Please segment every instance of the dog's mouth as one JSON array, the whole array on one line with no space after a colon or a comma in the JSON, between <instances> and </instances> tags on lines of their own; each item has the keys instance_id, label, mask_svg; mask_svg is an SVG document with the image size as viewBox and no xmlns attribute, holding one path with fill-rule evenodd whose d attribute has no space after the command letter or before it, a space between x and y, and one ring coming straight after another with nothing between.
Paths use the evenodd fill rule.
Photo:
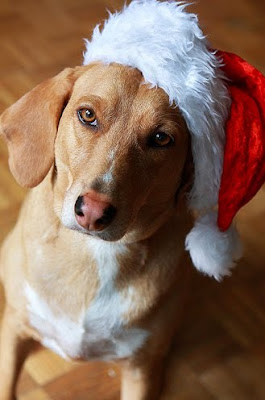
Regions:
<instances>
[{"instance_id":1,"label":"dog's mouth","mask_svg":"<svg viewBox=\"0 0 265 400\"><path fill-rule=\"evenodd\" d=\"M112 195L113 191L109 194L97 191L90 185L89 189L85 190L77 186L70 188L66 194L60 214L58 215L63 225L67 228L76 231L85 235L101 239L105 241L113 242L122 240L128 242L139 240L148 236L150 231L156 223L157 216L154 212L150 212L146 194L141 193L135 199L131 196L124 194L117 196L117 191Z\"/></svg>"},{"instance_id":2,"label":"dog's mouth","mask_svg":"<svg viewBox=\"0 0 265 400\"><path fill-rule=\"evenodd\" d=\"M89 230L81 227L77 224L73 228L73 226L69 229L73 229L85 235L100 239L104 241L113 242L121 240L127 233L130 229L131 224L121 223L118 220L117 223L114 223L109 226L104 228L100 230Z\"/></svg>"},{"instance_id":3,"label":"dog's mouth","mask_svg":"<svg viewBox=\"0 0 265 400\"><path fill-rule=\"evenodd\" d=\"M85 235L95 237L107 241L119 241L127 232L131 225L132 219L132 207L128 206L122 202L112 201L108 196L101 193L96 193L90 190L84 195L74 195L73 190L69 190L65 197L62 208L57 213L63 225L68 229L74 230Z\"/></svg>"}]
</instances>

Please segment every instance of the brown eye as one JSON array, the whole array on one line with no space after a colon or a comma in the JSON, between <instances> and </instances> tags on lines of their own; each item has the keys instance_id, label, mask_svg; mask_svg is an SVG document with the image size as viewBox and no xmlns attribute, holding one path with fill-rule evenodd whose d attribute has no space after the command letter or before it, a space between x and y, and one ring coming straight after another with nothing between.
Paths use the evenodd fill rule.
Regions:
<instances>
[{"instance_id":1,"label":"brown eye","mask_svg":"<svg viewBox=\"0 0 265 400\"><path fill-rule=\"evenodd\" d=\"M174 143L174 139L169 135L163 132L157 132L149 138L149 146L154 147L165 147L169 146Z\"/></svg>"},{"instance_id":2,"label":"brown eye","mask_svg":"<svg viewBox=\"0 0 265 400\"><path fill-rule=\"evenodd\" d=\"M92 109L88 108L83 108L78 110L78 117L81 123L85 125L96 127L97 125L97 121L95 113Z\"/></svg>"}]
</instances>

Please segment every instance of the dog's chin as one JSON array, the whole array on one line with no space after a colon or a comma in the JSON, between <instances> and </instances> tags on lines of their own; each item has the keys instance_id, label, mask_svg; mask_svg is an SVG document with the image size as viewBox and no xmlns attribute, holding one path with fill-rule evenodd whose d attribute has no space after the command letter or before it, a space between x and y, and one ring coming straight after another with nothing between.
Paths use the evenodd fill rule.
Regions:
<instances>
[{"instance_id":1,"label":"dog's chin","mask_svg":"<svg viewBox=\"0 0 265 400\"><path fill-rule=\"evenodd\" d=\"M82 227L78 224L76 222L74 223L66 223L62 221L63 225L68 229L76 231L84 235L91 236L91 237L100 239L106 241L112 242L121 240L126 233L126 227L119 226L119 229L110 226L100 231L90 231Z\"/></svg>"},{"instance_id":2,"label":"dog's chin","mask_svg":"<svg viewBox=\"0 0 265 400\"><path fill-rule=\"evenodd\" d=\"M126 232L116 232L110 229L104 229L104 230L96 232L89 232L88 230L86 234L95 238L96 238L100 239L104 241L113 242L118 241L122 239Z\"/></svg>"}]
</instances>

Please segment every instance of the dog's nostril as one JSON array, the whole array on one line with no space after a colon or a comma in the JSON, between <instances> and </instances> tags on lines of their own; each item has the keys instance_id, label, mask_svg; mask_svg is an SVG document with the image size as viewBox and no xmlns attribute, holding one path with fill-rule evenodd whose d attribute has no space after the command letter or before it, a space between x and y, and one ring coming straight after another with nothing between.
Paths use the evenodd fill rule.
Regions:
<instances>
[{"instance_id":1,"label":"dog's nostril","mask_svg":"<svg viewBox=\"0 0 265 400\"><path fill-rule=\"evenodd\" d=\"M84 214L82 210L83 201L83 197L81 196L79 196L75 204L75 214L82 217L84 216Z\"/></svg>"},{"instance_id":2,"label":"dog's nostril","mask_svg":"<svg viewBox=\"0 0 265 400\"><path fill-rule=\"evenodd\" d=\"M113 206L111 205L105 209L102 217L96 220L96 224L95 222L97 228L103 227L109 225L113 220L117 212L116 208Z\"/></svg>"},{"instance_id":3,"label":"dog's nostril","mask_svg":"<svg viewBox=\"0 0 265 400\"><path fill-rule=\"evenodd\" d=\"M116 215L117 211L115 207L111 205L105 209L103 215L103 217L102 218L105 223L109 223L113 220Z\"/></svg>"}]
</instances>

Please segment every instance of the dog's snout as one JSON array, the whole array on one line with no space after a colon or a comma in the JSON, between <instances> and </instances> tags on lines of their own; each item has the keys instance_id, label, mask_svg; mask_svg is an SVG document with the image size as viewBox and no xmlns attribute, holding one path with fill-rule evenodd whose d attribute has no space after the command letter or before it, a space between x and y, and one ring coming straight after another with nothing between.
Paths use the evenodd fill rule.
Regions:
<instances>
[{"instance_id":1,"label":"dog's snout","mask_svg":"<svg viewBox=\"0 0 265 400\"><path fill-rule=\"evenodd\" d=\"M113 220L115 216L117 211L115 207L111 204L107 196L91 191L83 196L79 196L75 204L75 216L77 221L80 226L90 231L100 231L104 229L110 225Z\"/></svg>"}]
</instances>

